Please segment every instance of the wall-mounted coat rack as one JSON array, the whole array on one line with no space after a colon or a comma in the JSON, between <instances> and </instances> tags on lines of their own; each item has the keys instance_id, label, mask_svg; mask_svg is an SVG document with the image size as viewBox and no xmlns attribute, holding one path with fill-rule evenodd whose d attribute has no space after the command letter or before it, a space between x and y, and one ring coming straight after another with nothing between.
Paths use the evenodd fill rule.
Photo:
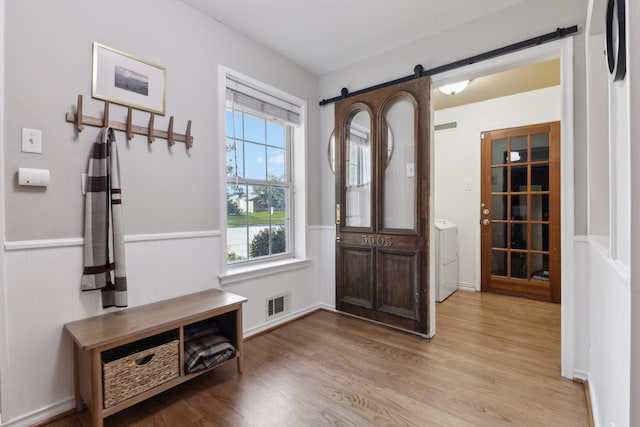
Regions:
<instances>
[{"instance_id":1,"label":"wall-mounted coat rack","mask_svg":"<svg viewBox=\"0 0 640 427\"><path fill-rule=\"evenodd\" d=\"M125 132L129 141L133 138L133 134L146 135L149 143L153 143L156 137L168 140L168 146L173 146L176 141L184 142L188 150L193 146L193 138L191 135L191 120L188 121L186 132L185 134L174 133L173 125L174 121L174 117L170 116L168 129L166 131L155 129L154 126L155 113L150 113L149 123L147 127L132 125L132 107L128 107L127 122L110 121L109 116L109 101L104 101L104 113L103 118L99 118L88 116L84 116L82 110L83 96L78 94L76 113L66 113L66 122L75 123L79 133L84 129L85 125L100 127L108 127Z\"/></svg>"}]
</instances>

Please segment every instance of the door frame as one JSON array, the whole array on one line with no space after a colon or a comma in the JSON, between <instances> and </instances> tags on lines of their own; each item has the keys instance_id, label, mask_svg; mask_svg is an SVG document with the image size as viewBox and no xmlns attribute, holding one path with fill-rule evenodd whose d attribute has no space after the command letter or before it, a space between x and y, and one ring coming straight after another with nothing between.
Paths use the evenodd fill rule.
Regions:
<instances>
[{"instance_id":1,"label":"door frame","mask_svg":"<svg viewBox=\"0 0 640 427\"><path fill-rule=\"evenodd\" d=\"M5 277L6 273L5 258L5 202L5 169L4 148L0 152L0 226L2 227L0 233L0 328L0 420L4 403L8 400L9 390L7 378L8 362L8 356L7 307L6 296L8 291L5 286ZM4 69L5 47L4 32L0 34L0 129L6 129L4 121L5 113L5 76ZM6 19L5 14L5 0L0 0L0 22L4 23ZM5 148L5 132L0 132L0 146Z\"/></svg>"},{"instance_id":2,"label":"door frame","mask_svg":"<svg viewBox=\"0 0 640 427\"><path fill-rule=\"evenodd\" d=\"M574 206L574 110L573 106L574 94L574 40L572 36L491 59L432 76L432 90L445 84L499 72L509 69L550 59L560 58L561 62L561 183L560 195L561 199L561 257L562 261L561 280L561 293L563 297L561 308L561 375L572 380L576 375L574 374L576 323L574 318L577 311L576 302L576 285L574 281L574 229L575 225ZM436 331L435 272L434 233L430 233L430 323L429 335L434 336ZM434 227L434 205L430 202L430 229ZM429 152L433 152L435 139L432 126ZM432 196L434 193L434 182L438 178L434 175L430 181ZM432 155L430 169L434 170L434 159ZM480 260L475 260L478 269ZM431 112L433 124L433 109Z\"/></svg>"},{"instance_id":3,"label":"door frame","mask_svg":"<svg viewBox=\"0 0 640 427\"><path fill-rule=\"evenodd\" d=\"M514 137L531 137L547 131L548 139L548 180L549 186L548 217L548 282L534 281L528 275L524 281L510 273L505 276L493 274L492 268L493 236L491 225L495 222L493 214L487 215L480 213L481 221L488 220L488 225L481 223L480 230L480 254L481 264L480 286L482 291L516 296L557 303L561 303L561 267L560 222L561 218L560 203L560 158L561 146L559 121L552 121L484 131L480 135L481 156L481 176L480 195L482 203L480 209L485 209L485 203L491 213L496 212L493 203L493 141L510 139ZM525 219L528 224L533 221L533 199L528 199L527 206L528 214ZM513 236L509 240L506 234L503 247L512 254L520 252L512 250ZM526 164L508 162L508 167L527 167L529 161L534 162L533 158L528 158ZM512 193L512 187L505 181L500 193ZM524 249L529 253L534 235L528 235L527 244ZM507 229L513 220L512 216L504 212ZM528 184L533 182L533 166L531 166L531 178L526 179ZM532 261L529 257L526 266L530 266ZM507 160L502 168L506 172ZM533 233L533 228L529 224L529 232ZM522 223L523 219L519 217L516 222ZM529 195L534 190L527 187ZM509 203L512 210L514 204ZM498 224L503 222L498 218ZM509 263L512 269L513 264Z\"/></svg>"}]
</instances>

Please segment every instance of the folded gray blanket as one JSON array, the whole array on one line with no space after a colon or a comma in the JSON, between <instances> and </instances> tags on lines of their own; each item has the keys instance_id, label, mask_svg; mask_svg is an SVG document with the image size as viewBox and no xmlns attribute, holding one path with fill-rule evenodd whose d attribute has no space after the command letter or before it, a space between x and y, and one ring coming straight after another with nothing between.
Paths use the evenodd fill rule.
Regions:
<instances>
[{"instance_id":1,"label":"folded gray blanket","mask_svg":"<svg viewBox=\"0 0 640 427\"><path fill-rule=\"evenodd\" d=\"M184 368L187 373L195 372L210 368L236 356L236 350L226 337L220 334L218 327L214 324L206 328L199 328L188 333L185 328L184 359Z\"/></svg>"}]
</instances>

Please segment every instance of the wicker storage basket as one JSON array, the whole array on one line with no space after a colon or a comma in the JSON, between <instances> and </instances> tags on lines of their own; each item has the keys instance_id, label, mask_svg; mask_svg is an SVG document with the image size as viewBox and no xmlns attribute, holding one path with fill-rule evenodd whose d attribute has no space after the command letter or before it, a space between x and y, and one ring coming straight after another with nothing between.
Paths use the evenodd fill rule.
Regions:
<instances>
[{"instance_id":1,"label":"wicker storage basket","mask_svg":"<svg viewBox=\"0 0 640 427\"><path fill-rule=\"evenodd\" d=\"M103 361L104 404L104 408L108 408L134 396L139 394L179 376L179 340L172 341L110 361Z\"/></svg>"}]
</instances>

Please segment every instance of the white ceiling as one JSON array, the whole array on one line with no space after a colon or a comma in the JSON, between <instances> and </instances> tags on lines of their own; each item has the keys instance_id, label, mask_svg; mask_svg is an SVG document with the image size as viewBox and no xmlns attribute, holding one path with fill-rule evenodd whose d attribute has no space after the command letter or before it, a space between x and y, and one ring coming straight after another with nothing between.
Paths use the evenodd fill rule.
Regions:
<instances>
[{"instance_id":1,"label":"white ceiling","mask_svg":"<svg viewBox=\"0 0 640 427\"><path fill-rule=\"evenodd\" d=\"M341 68L366 58L372 57L395 48L497 12L527 0L273 0L183 0L183 1L236 31L249 37L276 51L293 62L319 75Z\"/></svg>"}]
</instances>

